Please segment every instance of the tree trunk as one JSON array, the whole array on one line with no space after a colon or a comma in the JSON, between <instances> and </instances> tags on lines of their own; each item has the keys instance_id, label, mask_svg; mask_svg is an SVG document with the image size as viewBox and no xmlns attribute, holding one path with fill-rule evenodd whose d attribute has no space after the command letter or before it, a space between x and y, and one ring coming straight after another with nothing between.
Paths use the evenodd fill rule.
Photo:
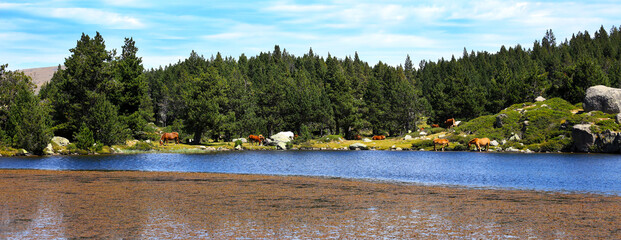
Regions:
<instances>
[{"instance_id":1,"label":"tree trunk","mask_svg":"<svg viewBox=\"0 0 621 240\"><path fill-rule=\"evenodd\" d=\"M194 136L194 140L193 138L192 144L196 144L194 145L200 144L201 139L202 137L202 133L203 133L202 129L200 130L195 131Z\"/></svg>"}]
</instances>

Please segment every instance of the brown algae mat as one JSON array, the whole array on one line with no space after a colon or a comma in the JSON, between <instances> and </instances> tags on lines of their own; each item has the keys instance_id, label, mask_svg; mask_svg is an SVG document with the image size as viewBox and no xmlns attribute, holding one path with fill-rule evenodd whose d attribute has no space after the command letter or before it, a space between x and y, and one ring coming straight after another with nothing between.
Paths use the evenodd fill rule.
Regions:
<instances>
[{"instance_id":1,"label":"brown algae mat","mask_svg":"<svg viewBox=\"0 0 621 240\"><path fill-rule=\"evenodd\" d=\"M577 239L590 238L621 239L621 197L591 194L570 194L546 192L478 189L375 182L327 178L171 172L0 170L0 238L35 239L62 238L165 238L192 239L266 238L270 239L297 238L340 238L347 239L406 238L538 238Z\"/></svg>"}]
</instances>

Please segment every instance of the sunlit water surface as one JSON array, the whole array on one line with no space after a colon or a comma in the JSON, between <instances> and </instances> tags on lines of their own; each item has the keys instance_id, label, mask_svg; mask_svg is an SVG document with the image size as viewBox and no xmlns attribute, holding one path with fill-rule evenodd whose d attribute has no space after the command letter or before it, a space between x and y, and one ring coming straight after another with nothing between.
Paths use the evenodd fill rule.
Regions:
<instances>
[{"instance_id":1,"label":"sunlit water surface","mask_svg":"<svg viewBox=\"0 0 621 240\"><path fill-rule=\"evenodd\" d=\"M393 181L437 185L455 185L471 187L523 189L569 192L585 192L621 195L621 156L602 154L518 154L496 153L456 152L340 151L243 151L206 154L148 154L93 156L65 156L0 158L0 168L9 169L93 170L122 170L196 172L283 175L319 176Z\"/></svg>"}]
</instances>

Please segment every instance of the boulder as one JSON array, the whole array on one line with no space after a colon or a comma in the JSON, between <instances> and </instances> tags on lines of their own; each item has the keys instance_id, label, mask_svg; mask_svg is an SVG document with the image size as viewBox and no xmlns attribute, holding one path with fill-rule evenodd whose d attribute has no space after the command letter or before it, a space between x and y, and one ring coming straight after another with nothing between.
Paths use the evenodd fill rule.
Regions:
<instances>
[{"instance_id":1,"label":"boulder","mask_svg":"<svg viewBox=\"0 0 621 240\"><path fill-rule=\"evenodd\" d=\"M43 153L47 155L51 155L55 153L54 152L53 147L51 143L48 143L47 147L43 150Z\"/></svg>"},{"instance_id":2,"label":"boulder","mask_svg":"<svg viewBox=\"0 0 621 240\"><path fill-rule=\"evenodd\" d=\"M350 151L351 150L368 150L368 148L365 144L359 143L354 143L349 146Z\"/></svg>"},{"instance_id":3,"label":"boulder","mask_svg":"<svg viewBox=\"0 0 621 240\"><path fill-rule=\"evenodd\" d=\"M428 134L426 132L422 131L418 134L421 136L425 136Z\"/></svg>"},{"instance_id":4,"label":"boulder","mask_svg":"<svg viewBox=\"0 0 621 240\"><path fill-rule=\"evenodd\" d=\"M280 150L287 150L287 147L285 142L279 142L276 144L276 148Z\"/></svg>"},{"instance_id":5,"label":"boulder","mask_svg":"<svg viewBox=\"0 0 621 240\"><path fill-rule=\"evenodd\" d=\"M243 149L242 145L237 145L235 148L235 150L243 150Z\"/></svg>"},{"instance_id":6,"label":"boulder","mask_svg":"<svg viewBox=\"0 0 621 240\"><path fill-rule=\"evenodd\" d=\"M539 95L536 99L535 97L535 101L538 102L542 102L546 100L544 97L540 96Z\"/></svg>"},{"instance_id":7,"label":"boulder","mask_svg":"<svg viewBox=\"0 0 621 240\"><path fill-rule=\"evenodd\" d=\"M496 116L496 119L494 123L494 127L497 128L501 128L503 125L503 119L507 118L508 117L507 115L503 113L504 114L500 114Z\"/></svg>"},{"instance_id":8,"label":"boulder","mask_svg":"<svg viewBox=\"0 0 621 240\"><path fill-rule=\"evenodd\" d=\"M608 87L601 85L597 85L599 86L594 86L587 89L585 97L583 101L583 105L584 111L588 112L593 111L601 111L607 113L621 113L621 89Z\"/></svg>"},{"instance_id":9,"label":"boulder","mask_svg":"<svg viewBox=\"0 0 621 240\"><path fill-rule=\"evenodd\" d=\"M276 134L271 136L270 138L275 141L280 142L290 142L294 137L294 133L290 131L285 131L287 132L280 132Z\"/></svg>"},{"instance_id":10,"label":"boulder","mask_svg":"<svg viewBox=\"0 0 621 240\"><path fill-rule=\"evenodd\" d=\"M235 138L237 139L233 139L232 142L235 142L239 140L240 141L243 143L247 143L247 139L245 138Z\"/></svg>"},{"instance_id":11,"label":"boulder","mask_svg":"<svg viewBox=\"0 0 621 240\"><path fill-rule=\"evenodd\" d=\"M517 134L513 134L509 139L509 141L520 141L521 139L519 135Z\"/></svg>"},{"instance_id":12,"label":"boulder","mask_svg":"<svg viewBox=\"0 0 621 240\"><path fill-rule=\"evenodd\" d=\"M576 151L583 152L589 152L590 148L594 145L595 141L595 137L590 130L591 124L578 124L573 126L572 133L572 137L574 141L574 147Z\"/></svg>"},{"instance_id":13,"label":"boulder","mask_svg":"<svg viewBox=\"0 0 621 240\"><path fill-rule=\"evenodd\" d=\"M373 141L368 138L364 138L363 141L364 142L368 142L366 143L371 142Z\"/></svg>"},{"instance_id":14,"label":"boulder","mask_svg":"<svg viewBox=\"0 0 621 240\"><path fill-rule=\"evenodd\" d=\"M494 140L490 142L490 145L493 146L498 146L499 145L498 141Z\"/></svg>"},{"instance_id":15,"label":"boulder","mask_svg":"<svg viewBox=\"0 0 621 240\"><path fill-rule=\"evenodd\" d=\"M621 113L620 113L616 115L615 119L617 124L621 124Z\"/></svg>"},{"instance_id":16,"label":"boulder","mask_svg":"<svg viewBox=\"0 0 621 240\"><path fill-rule=\"evenodd\" d=\"M23 149L19 149L16 154L18 156L25 156L29 155L29 152L27 150Z\"/></svg>"},{"instance_id":17,"label":"boulder","mask_svg":"<svg viewBox=\"0 0 621 240\"><path fill-rule=\"evenodd\" d=\"M521 150L511 147L507 148L503 151L508 152L518 152Z\"/></svg>"},{"instance_id":18,"label":"boulder","mask_svg":"<svg viewBox=\"0 0 621 240\"><path fill-rule=\"evenodd\" d=\"M404 140L411 140L412 138L412 136L410 135L405 135L403 139Z\"/></svg>"},{"instance_id":19,"label":"boulder","mask_svg":"<svg viewBox=\"0 0 621 240\"><path fill-rule=\"evenodd\" d=\"M69 140L63 137L58 136L54 136L51 141L55 144L61 146L66 146L70 144Z\"/></svg>"},{"instance_id":20,"label":"boulder","mask_svg":"<svg viewBox=\"0 0 621 240\"><path fill-rule=\"evenodd\" d=\"M397 151L401 151L404 150L400 147L398 147L393 150Z\"/></svg>"},{"instance_id":21,"label":"boulder","mask_svg":"<svg viewBox=\"0 0 621 240\"><path fill-rule=\"evenodd\" d=\"M459 126L459 124L463 121L455 121L454 126Z\"/></svg>"}]
</instances>

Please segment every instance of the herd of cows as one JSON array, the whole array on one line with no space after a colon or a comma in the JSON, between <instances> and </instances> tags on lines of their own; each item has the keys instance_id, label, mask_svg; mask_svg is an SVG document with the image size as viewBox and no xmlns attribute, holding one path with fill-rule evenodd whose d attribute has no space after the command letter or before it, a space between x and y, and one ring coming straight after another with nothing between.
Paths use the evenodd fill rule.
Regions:
<instances>
[{"instance_id":1,"label":"herd of cows","mask_svg":"<svg viewBox=\"0 0 621 240\"><path fill-rule=\"evenodd\" d=\"M490 138L474 138L468 142L468 148L469 150L473 144L479 151L482 151L482 147L485 147L485 151L488 151L490 143ZM171 133L163 133L160 140L160 145L165 145L169 141L173 141L177 144L179 144L179 135L176 131ZM438 138L433 140L434 151L437 151L437 146L439 145L442 152L449 144L449 140L447 139ZM249 135L248 140L253 146L255 142L256 144L262 145L266 142L266 138L262 135ZM444 122L444 126L448 129L454 127L458 124L453 117L452 119L448 119ZM371 140L386 140L386 135L374 135ZM353 136L353 140L362 140L362 136L358 134ZM440 127L438 123L430 125L434 128ZM298 135L292 133L291 139L294 139L298 137ZM424 127L419 130L423 131Z\"/></svg>"}]
</instances>

